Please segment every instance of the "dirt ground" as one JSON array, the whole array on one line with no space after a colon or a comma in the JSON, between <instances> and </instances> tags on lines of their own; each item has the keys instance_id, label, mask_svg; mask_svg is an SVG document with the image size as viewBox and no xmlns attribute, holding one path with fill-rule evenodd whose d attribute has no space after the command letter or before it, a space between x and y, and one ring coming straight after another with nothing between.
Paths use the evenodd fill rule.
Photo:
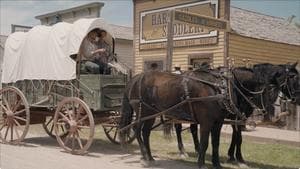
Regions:
<instances>
[{"instance_id":1,"label":"dirt ground","mask_svg":"<svg viewBox=\"0 0 300 169\"><path fill-rule=\"evenodd\" d=\"M121 146L110 143L107 139L103 138L104 139L96 138L94 141L92 146L89 150L88 154L84 156L76 155L72 155L63 151L59 146L56 140L39 131L30 131L23 144L21 145L10 145L0 144L0 168L3 169L102 169L137 169L144 168L140 161L140 156L139 149L136 144L130 148L134 150L125 150L121 148ZM160 168L169 169L193 169L197 168L196 163L189 166L174 160L162 159L156 157L156 162L155 167L149 167L155 169L162 169Z\"/></svg>"}]
</instances>

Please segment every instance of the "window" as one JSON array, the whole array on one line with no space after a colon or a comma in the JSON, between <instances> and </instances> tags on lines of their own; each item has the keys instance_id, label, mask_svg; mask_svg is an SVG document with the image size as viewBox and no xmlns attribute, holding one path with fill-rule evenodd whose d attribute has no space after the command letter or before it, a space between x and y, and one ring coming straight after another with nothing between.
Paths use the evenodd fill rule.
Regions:
<instances>
[{"instance_id":1,"label":"window","mask_svg":"<svg viewBox=\"0 0 300 169\"><path fill-rule=\"evenodd\" d=\"M161 71L163 70L164 66L163 67L164 63L163 60L152 60L150 61L145 61L144 64L144 71L156 70Z\"/></svg>"},{"instance_id":2,"label":"window","mask_svg":"<svg viewBox=\"0 0 300 169\"><path fill-rule=\"evenodd\" d=\"M197 68L204 63L205 63L205 62L210 64L211 66L212 64L213 58L213 54L211 53L200 53L198 54L193 54L189 55L189 65L191 65L194 67L192 68Z\"/></svg>"}]
</instances>

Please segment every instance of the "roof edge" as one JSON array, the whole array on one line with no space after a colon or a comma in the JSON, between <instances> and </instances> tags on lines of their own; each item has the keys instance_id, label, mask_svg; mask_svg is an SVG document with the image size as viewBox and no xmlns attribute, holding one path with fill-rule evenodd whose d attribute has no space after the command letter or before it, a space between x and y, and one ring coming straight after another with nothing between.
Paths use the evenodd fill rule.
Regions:
<instances>
[{"instance_id":1,"label":"roof edge","mask_svg":"<svg viewBox=\"0 0 300 169\"><path fill-rule=\"evenodd\" d=\"M240 34L236 32L234 31L235 30L231 31L228 33L233 34L247 38L255 39L258 40L269 41L270 42L282 44L295 46L298 47L300 47L300 44L288 43L276 41L268 39L259 38L245 35L244 34Z\"/></svg>"},{"instance_id":2,"label":"roof edge","mask_svg":"<svg viewBox=\"0 0 300 169\"><path fill-rule=\"evenodd\" d=\"M269 15L264 13L251 10L238 7L234 6L231 5L230 8L234 8L245 11L257 14L266 16L274 18L286 20L285 18L277 16Z\"/></svg>"},{"instance_id":3,"label":"roof edge","mask_svg":"<svg viewBox=\"0 0 300 169\"><path fill-rule=\"evenodd\" d=\"M104 3L100 2L94 2L90 3L74 7L66 9L60 10L53 12L48 13L36 16L34 17L37 19L43 19L41 18L52 16L57 14L61 14L69 12L73 10L78 10L84 7L94 7L98 6L99 7L103 7L104 5Z\"/></svg>"}]
</instances>

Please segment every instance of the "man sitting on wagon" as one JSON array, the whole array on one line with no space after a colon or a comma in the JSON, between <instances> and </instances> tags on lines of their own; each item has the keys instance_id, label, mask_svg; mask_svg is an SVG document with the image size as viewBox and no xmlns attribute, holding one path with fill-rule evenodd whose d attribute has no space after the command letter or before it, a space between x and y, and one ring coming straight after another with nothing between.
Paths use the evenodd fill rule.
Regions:
<instances>
[{"instance_id":1,"label":"man sitting on wagon","mask_svg":"<svg viewBox=\"0 0 300 169\"><path fill-rule=\"evenodd\" d=\"M86 63L86 68L88 72L104 74L110 74L110 69L108 66L108 62L111 55L111 49L109 45L105 41L105 37L107 36L107 32L103 30L96 29L96 30L91 31L83 41L81 46L82 50L81 51L83 56L83 60L86 60L91 61Z\"/></svg>"}]
</instances>

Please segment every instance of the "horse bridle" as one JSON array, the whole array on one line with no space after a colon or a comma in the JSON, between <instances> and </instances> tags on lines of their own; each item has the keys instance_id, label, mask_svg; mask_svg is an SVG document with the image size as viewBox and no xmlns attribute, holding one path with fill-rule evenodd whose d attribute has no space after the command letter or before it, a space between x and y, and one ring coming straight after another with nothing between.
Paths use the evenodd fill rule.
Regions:
<instances>
[{"instance_id":1,"label":"horse bridle","mask_svg":"<svg viewBox=\"0 0 300 169\"><path fill-rule=\"evenodd\" d=\"M238 83L239 86L241 86L241 88L249 93L249 94L254 95L259 95L260 99L260 103L262 108L260 108L254 103L251 100L252 97L248 98L238 87L234 82L232 83L234 83L237 90L251 106L252 108L257 110L261 112L262 116L263 115L267 114L266 109L265 102L264 104L263 94L266 90L266 89L265 85L261 90L257 91L252 91L244 86L236 77L236 76L233 71L232 73L235 79Z\"/></svg>"},{"instance_id":2,"label":"horse bridle","mask_svg":"<svg viewBox=\"0 0 300 169\"><path fill-rule=\"evenodd\" d=\"M297 97L294 95L298 92L300 92L300 90L297 90L293 87L289 85L289 80L294 77L290 77L289 73L290 71L290 69L286 67L285 68L285 78L283 82L277 86L279 87L277 88L281 89L282 93L286 95L287 97L291 97L289 99L293 102L295 102ZM289 96L288 96L282 91L285 89L286 89L288 93Z\"/></svg>"}]
</instances>

